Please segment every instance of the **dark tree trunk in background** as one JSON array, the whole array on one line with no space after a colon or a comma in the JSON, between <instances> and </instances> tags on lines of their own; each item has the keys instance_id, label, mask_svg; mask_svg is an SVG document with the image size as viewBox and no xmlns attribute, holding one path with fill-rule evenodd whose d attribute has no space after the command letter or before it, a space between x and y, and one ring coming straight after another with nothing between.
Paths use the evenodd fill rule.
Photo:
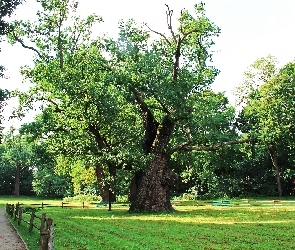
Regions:
<instances>
[{"instance_id":1,"label":"dark tree trunk in background","mask_svg":"<svg viewBox=\"0 0 295 250\"><path fill-rule=\"evenodd\" d=\"M17 165L16 168L15 182L14 195L15 197L19 197L20 187L20 174L21 170L20 166Z\"/></svg>"},{"instance_id":2,"label":"dark tree trunk in background","mask_svg":"<svg viewBox=\"0 0 295 250\"><path fill-rule=\"evenodd\" d=\"M96 174L98 186L99 191L102 198L102 201L105 202L109 201L114 202L116 201L116 196L114 191L115 183L109 184L111 183L106 183L105 179L105 175L103 169L103 167L99 165L96 165ZM107 141L100 133L99 126L98 126L94 124L90 124L88 128L90 133L93 135L97 144L99 149L102 150L106 148L107 146ZM110 162L108 163L107 164L109 173L111 177L115 182L116 178L116 166ZM109 191L112 190L111 192Z\"/></svg>"},{"instance_id":3,"label":"dark tree trunk in background","mask_svg":"<svg viewBox=\"0 0 295 250\"><path fill-rule=\"evenodd\" d=\"M177 180L177 176L168 166L170 156L165 153L174 125L170 120L166 117L161 125L158 126L156 137L154 139L150 149L151 159L147 164L145 171L141 173L137 173L131 184L130 199L131 202L130 211L166 211L173 210L170 200L170 190Z\"/></svg>"},{"instance_id":4,"label":"dark tree trunk in background","mask_svg":"<svg viewBox=\"0 0 295 250\"><path fill-rule=\"evenodd\" d=\"M115 190L116 184L116 179L117 169L115 164L109 163L108 166L110 177L112 178L111 182L108 187L109 191L109 196L108 200L112 202L116 202L116 194Z\"/></svg>"},{"instance_id":5,"label":"dark tree trunk in background","mask_svg":"<svg viewBox=\"0 0 295 250\"><path fill-rule=\"evenodd\" d=\"M109 198L111 198L110 202L115 202L116 200L116 196L114 192L111 192L109 195L109 190L113 188L108 186L104 184L105 174L104 176L103 168L99 165L97 165L96 168L96 174L98 187L100 195L102 198L102 202L108 202L109 200ZM115 177L116 171L116 169L114 168L109 170L111 171L110 172L111 176Z\"/></svg>"},{"instance_id":6,"label":"dark tree trunk in background","mask_svg":"<svg viewBox=\"0 0 295 250\"><path fill-rule=\"evenodd\" d=\"M281 182L280 172L279 169L277 153L276 148L273 146L272 146L268 148L269 152L273 165L273 166L275 170L277 182L278 189L278 193L280 198L282 197L283 193Z\"/></svg>"}]
</instances>

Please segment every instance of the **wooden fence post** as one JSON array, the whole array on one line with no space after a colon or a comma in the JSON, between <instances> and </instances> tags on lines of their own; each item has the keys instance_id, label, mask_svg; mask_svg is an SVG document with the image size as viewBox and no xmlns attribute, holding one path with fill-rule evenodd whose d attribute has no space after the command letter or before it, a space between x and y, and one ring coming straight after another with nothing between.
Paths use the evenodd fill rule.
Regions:
<instances>
[{"instance_id":1,"label":"wooden fence post","mask_svg":"<svg viewBox=\"0 0 295 250\"><path fill-rule=\"evenodd\" d=\"M35 215L35 211L32 211L30 221L30 225L29 232L31 233L33 229L33 224Z\"/></svg>"},{"instance_id":2,"label":"wooden fence post","mask_svg":"<svg viewBox=\"0 0 295 250\"><path fill-rule=\"evenodd\" d=\"M54 245L53 241L54 235L53 219L49 218L47 220L47 225L49 233L48 246L48 250L54 250Z\"/></svg>"},{"instance_id":3,"label":"wooden fence post","mask_svg":"<svg viewBox=\"0 0 295 250\"><path fill-rule=\"evenodd\" d=\"M14 205L12 204L8 204L7 202L6 207L6 212L7 212L9 216L13 217L14 211Z\"/></svg>"},{"instance_id":4,"label":"wooden fence post","mask_svg":"<svg viewBox=\"0 0 295 250\"><path fill-rule=\"evenodd\" d=\"M44 213L42 216L43 225L41 225L40 232L39 250L54 250L53 236L54 234L53 224L53 220L50 218L46 218ZM46 221L46 226L45 224Z\"/></svg>"},{"instance_id":5,"label":"wooden fence post","mask_svg":"<svg viewBox=\"0 0 295 250\"><path fill-rule=\"evenodd\" d=\"M13 217L14 209L14 204L11 204L10 209L11 209L10 212L10 216Z\"/></svg>"},{"instance_id":6,"label":"wooden fence post","mask_svg":"<svg viewBox=\"0 0 295 250\"><path fill-rule=\"evenodd\" d=\"M41 219L41 221L40 232L44 230L45 227L46 213L43 213Z\"/></svg>"},{"instance_id":7,"label":"wooden fence post","mask_svg":"<svg viewBox=\"0 0 295 250\"><path fill-rule=\"evenodd\" d=\"M48 235L48 230L46 230L45 225L46 219L46 215L44 212L42 215L41 221L40 232L39 249L42 250L46 250L48 249L47 245Z\"/></svg>"},{"instance_id":8,"label":"wooden fence post","mask_svg":"<svg viewBox=\"0 0 295 250\"><path fill-rule=\"evenodd\" d=\"M16 220L19 212L19 206L20 206L18 202L16 205L15 211L14 220Z\"/></svg>"},{"instance_id":9,"label":"wooden fence post","mask_svg":"<svg viewBox=\"0 0 295 250\"><path fill-rule=\"evenodd\" d=\"M19 208L18 211L19 211L18 218L18 225L21 225L22 217L22 211L23 213L22 208Z\"/></svg>"}]
</instances>

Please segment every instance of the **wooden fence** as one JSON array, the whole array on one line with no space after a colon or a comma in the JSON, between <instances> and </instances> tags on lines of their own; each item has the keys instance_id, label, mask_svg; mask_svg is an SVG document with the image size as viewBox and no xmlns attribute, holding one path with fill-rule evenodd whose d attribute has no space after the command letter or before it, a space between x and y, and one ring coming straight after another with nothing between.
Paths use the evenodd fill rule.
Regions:
<instances>
[{"instance_id":1,"label":"wooden fence","mask_svg":"<svg viewBox=\"0 0 295 250\"><path fill-rule=\"evenodd\" d=\"M82 209L101 207L108 207L110 211L110 206L109 202L66 202L62 201L61 203L51 204L42 203L38 203L26 204L28 206L32 206L38 208L44 209L46 207L53 207L70 208L84 208ZM126 206L126 204L117 204L119 205Z\"/></svg>"},{"instance_id":2,"label":"wooden fence","mask_svg":"<svg viewBox=\"0 0 295 250\"><path fill-rule=\"evenodd\" d=\"M54 232L54 226L53 221L51 218L47 218L45 213L43 213L41 217L37 216L34 211L28 212L24 212L22 207L21 207L19 203L14 206L14 204L8 204L7 202L6 207L6 212L13 218L18 221L18 225L21 225L22 221L28 224L29 226L29 232L33 232L32 231L34 227L40 231L39 248L41 250L53 250L54 248L53 240ZM30 216L30 221L26 221L23 217L23 213L29 214ZM35 218L39 219L41 221L40 226L34 223Z\"/></svg>"},{"instance_id":3,"label":"wooden fence","mask_svg":"<svg viewBox=\"0 0 295 250\"><path fill-rule=\"evenodd\" d=\"M60 203L52 204L48 204L43 202L39 203L35 203L25 204L27 207L28 206L32 206L39 209L43 209L47 207L52 207L71 208L93 208L98 207L107 206L108 203L104 202L99 203L97 202L63 202L63 201ZM24 204L21 204L19 205L24 205Z\"/></svg>"}]
</instances>

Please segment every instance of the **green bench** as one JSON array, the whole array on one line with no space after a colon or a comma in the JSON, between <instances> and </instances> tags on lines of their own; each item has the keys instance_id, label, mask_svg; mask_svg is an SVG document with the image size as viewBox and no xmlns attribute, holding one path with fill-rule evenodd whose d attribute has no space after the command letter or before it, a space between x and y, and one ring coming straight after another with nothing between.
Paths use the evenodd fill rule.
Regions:
<instances>
[{"instance_id":1,"label":"green bench","mask_svg":"<svg viewBox=\"0 0 295 250\"><path fill-rule=\"evenodd\" d=\"M212 202L212 205L215 206L230 206L230 200L216 200Z\"/></svg>"},{"instance_id":2,"label":"green bench","mask_svg":"<svg viewBox=\"0 0 295 250\"><path fill-rule=\"evenodd\" d=\"M109 202L108 201L106 202L101 202L96 205L97 207L101 207L108 206Z\"/></svg>"}]
</instances>

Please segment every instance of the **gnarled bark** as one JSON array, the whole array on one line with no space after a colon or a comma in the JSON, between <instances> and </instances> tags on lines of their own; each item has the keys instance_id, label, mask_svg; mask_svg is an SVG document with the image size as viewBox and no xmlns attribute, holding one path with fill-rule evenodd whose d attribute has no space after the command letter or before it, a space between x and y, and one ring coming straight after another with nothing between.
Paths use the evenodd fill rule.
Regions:
<instances>
[{"instance_id":1,"label":"gnarled bark","mask_svg":"<svg viewBox=\"0 0 295 250\"><path fill-rule=\"evenodd\" d=\"M163 154L157 154L149 163L146 172L139 176L133 180L137 184L133 184L133 191L131 201L130 211L166 211L173 210L170 200L170 190L177 181L177 175L173 171L168 168L168 159L167 155Z\"/></svg>"},{"instance_id":2,"label":"gnarled bark","mask_svg":"<svg viewBox=\"0 0 295 250\"><path fill-rule=\"evenodd\" d=\"M168 166L170 155L164 153L173 130L174 125L167 116L161 125L158 126L157 133L152 145L150 151L153 156L147 164L145 171L137 174L132 182L130 211L164 211L173 210L170 200L170 190L177 180L177 176Z\"/></svg>"}]
</instances>

